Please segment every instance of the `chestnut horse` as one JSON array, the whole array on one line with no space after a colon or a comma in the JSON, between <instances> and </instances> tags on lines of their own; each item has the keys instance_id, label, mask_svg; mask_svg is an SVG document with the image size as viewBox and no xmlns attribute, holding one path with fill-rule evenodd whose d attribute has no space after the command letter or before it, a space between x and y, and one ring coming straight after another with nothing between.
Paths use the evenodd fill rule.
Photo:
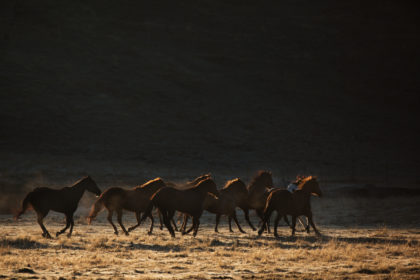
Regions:
<instances>
[{"instance_id":1,"label":"chestnut horse","mask_svg":"<svg viewBox=\"0 0 420 280\"><path fill-rule=\"evenodd\" d=\"M118 231L112 220L113 212L117 211L117 220L121 228L126 235L131 231L140 225L140 216L141 212L145 212L149 203L150 197L161 188L166 186L165 182L160 178L156 178L139 186L129 189L125 189L118 187L107 188L102 194L92 207L91 211L88 217L88 222L90 223L105 206L108 211L107 219L114 229L114 233L118 236ZM130 227L127 231L122 223L122 216L123 210L135 212L137 223L137 225ZM148 216L151 219L151 225L148 234L151 234L153 230L154 220L150 212Z\"/></svg>"},{"instance_id":2,"label":"chestnut horse","mask_svg":"<svg viewBox=\"0 0 420 280\"><path fill-rule=\"evenodd\" d=\"M66 217L66 226L61 230L56 233L56 237L65 232L70 226L70 230L67 236L70 237L72 233L74 224L73 215L77 208L80 200L86 190L97 195L102 193L96 184L90 176L86 176L78 181L70 187L65 187L61 189L53 189L45 187L37 188L27 194L22 203L22 208L15 217L17 220L31 205L37 214L37 221L43 231L42 236L46 238L51 238L51 236L43 224L43 220L50 210L62 213L64 213Z\"/></svg>"},{"instance_id":3,"label":"chestnut horse","mask_svg":"<svg viewBox=\"0 0 420 280\"><path fill-rule=\"evenodd\" d=\"M212 179L206 179L201 181L192 188L185 190L178 190L171 187L166 187L162 188L153 195L151 199L151 202L145 214L143 215L142 220L149 214L154 206L159 209L160 213L162 214L164 223L172 237L175 237L175 233L170 223L176 210L178 211L192 216L193 220L194 236L196 236L200 222L199 220L203 211L207 206L209 204L217 198L218 193L216 185ZM213 196L209 194L210 192Z\"/></svg>"},{"instance_id":4,"label":"chestnut horse","mask_svg":"<svg viewBox=\"0 0 420 280\"><path fill-rule=\"evenodd\" d=\"M257 235L261 235L273 211L277 211L277 215L274 224L274 236L278 237L277 229L279 220L287 215L292 215L292 235L295 235L296 217L303 215L308 218L308 222L313 228L317 235L321 234L314 225L310 202L311 195L315 195L321 197L322 193L319 187L316 177L310 176L301 180L295 192L291 193L289 191L282 189L273 190L268 197L264 211L264 215L263 222Z\"/></svg>"}]
</instances>

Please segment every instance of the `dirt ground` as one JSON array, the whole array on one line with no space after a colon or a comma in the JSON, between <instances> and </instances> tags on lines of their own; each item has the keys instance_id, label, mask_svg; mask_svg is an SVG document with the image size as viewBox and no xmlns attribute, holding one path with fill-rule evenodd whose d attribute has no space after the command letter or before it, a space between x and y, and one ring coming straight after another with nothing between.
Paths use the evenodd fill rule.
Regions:
<instances>
[{"instance_id":1,"label":"dirt ground","mask_svg":"<svg viewBox=\"0 0 420 280\"><path fill-rule=\"evenodd\" d=\"M206 213L202 218L202 223L197 237L177 235L173 240L166 230L160 230L157 223L152 236L147 234L149 221L127 236L115 236L103 213L90 225L85 224L86 208L78 211L73 236L69 239L65 235L49 240L42 238L40 228L35 222L34 212L29 212L16 222L11 215L1 215L0 220L0 278L11 279L121 279L129 278L146 279L244 279L248 278L267 279L420 279L420 232L416 202L418 198L392 198L371 200L335 199L328 198L322 199L312 199L316 222L322 234L319 238L313 232L309 235L299 231L294 238L290 236L290 229L285 226L280 227L281 238L277 239L266 233L259 237L244 222L241 214L240 221L247 233L241 234L234 225L234 233L230 233L226 223L222 223L217 234L213 231L214 216ZM63 227L64 218L58 214L50 214L44 223L52 234ZM123 220L126 225L134 224L134 214L126 213Z\"/></svg>"}]
</instances>

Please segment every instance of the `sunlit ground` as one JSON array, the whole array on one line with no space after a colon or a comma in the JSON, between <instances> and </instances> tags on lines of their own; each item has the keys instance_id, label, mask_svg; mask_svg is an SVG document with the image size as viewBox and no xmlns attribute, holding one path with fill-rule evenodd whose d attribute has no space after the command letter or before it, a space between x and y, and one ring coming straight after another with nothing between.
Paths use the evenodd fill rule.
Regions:
<instances>
[{"instance_id":1,"label":"sunlit ground","mask_svg":"<svg viewBox=\"0 0 420 280\"><path fill-rule=\"evenodd\" d=\"M28 212L19 222L12 221L11 216L0 216L0 278L46 279L119 279L127 278L150 279L170 278L183 279L242 279L246 278L277 279L291 278L304 279L361 279L418 279L420 275L420 229L415 227L403 228L391 228L383 226L354 227L319 225L323 237L299 232L295 238L290 237L290 229L285 226L280 227L281 238L275 239L272 234L266 233L259 237L240 219L247 233L241 235L234 226L235 233L230 233L226 224L221 224L218 234L213 231L214 216L207 214L202 218L202 225L196 238L189 236L181 236L178 232L175 239L171 238L166 229L159 230L158 220L152 236L147 235L149 221L127 236L115 236L111 227L105 220L103 212L91 226L87 225L82 215L77 219L73 235L70 239L63 235L56 239L48 240L41 237L41 231L35 220L34 212ZM63 227L64 218L59 215L50 215L45 223L52 235ZM128 213L124 216L125 226L134 224L134 214Z\"/></svg>"}]
</instances>

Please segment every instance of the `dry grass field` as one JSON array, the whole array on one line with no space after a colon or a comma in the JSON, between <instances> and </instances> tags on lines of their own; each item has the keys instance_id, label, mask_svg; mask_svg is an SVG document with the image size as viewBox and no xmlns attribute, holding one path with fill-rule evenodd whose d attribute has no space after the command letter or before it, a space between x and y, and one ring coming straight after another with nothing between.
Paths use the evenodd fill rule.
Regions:
<instances>
[{"instance_id":1,"label":"dry grass field","mask_svg":"<svg viewBox=\"0 0 420 280\"><path fill-rule=\"evenodd\" d=\"M417 198L393 198L377 199L371 202L344 198L337 201L330 198L313 199L315 217L323 236L298 232L295 237L290 237L290 230L283 225L280 229L281 238L277 239L267 233L259 237L247 227L240 215L240 220L247 232L241 235L234 226L235 233L229 233L226 223L222 223L217 234L213 232L214 216L205 214L197 237L177 235L175 239L171 238L166 230L156 227L152 236L147 235L148 221L128 236L115 236L103 213L90 225L85 224L85 212L79 210L73 235L70 239L63 235L57 239L47 240L42 237L33 212L29 212L16 222L9 214L0 217L0 278L11 279L120 279L128 278L147 279L245 279L249 278L264 279L420 279L420 234ZM54 233L63 227L64 217L50 213L45 223L50 232ZM123 217L126 225L134 224L134 214L128 213Z\"/></svg>"}]
</instances>

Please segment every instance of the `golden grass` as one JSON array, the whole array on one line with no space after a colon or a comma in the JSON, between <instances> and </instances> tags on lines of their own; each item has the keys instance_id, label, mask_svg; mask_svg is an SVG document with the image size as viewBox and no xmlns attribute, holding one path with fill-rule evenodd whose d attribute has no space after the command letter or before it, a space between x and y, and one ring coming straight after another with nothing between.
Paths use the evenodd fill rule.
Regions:
<instances>
[{"instance_id":1,"label":"golden grass","mask_svg":"<svg viewBox=\"0 0 420 280\"><path fill-rule=\"evenodd\" d=\"M130 278L153 279L244 279L248 278L269 279L418 279L420 275L420 231L416 229L364 228L339 228L320 226L322 237L300 233L294 238L290 236L290 230L283 226L280 231L282 238L276 239L271 235L265 234L260 238L248 229L247 234L229 233L224 225L218 234L213 232L213 217L205 219L197 237L177 235L175 239L171 238L166 230L162 231L156 227L153 235L147 235L148 223L128 236L115 236L110 225L100 219L90 226L78 223L75 227L74 234L70 239L64 236L57 239L47 240L41 237L39 227L35 224L34 217L28 214L23 220L15 223L6 219L0 220L0 278L29 278L34 277L50 279L121 279ZM59 218L51 218L46 224L52 234L63 226ZM125 218L125 224L134 224L134 220L128 214Z\"/></svg>"}]
</instances>

